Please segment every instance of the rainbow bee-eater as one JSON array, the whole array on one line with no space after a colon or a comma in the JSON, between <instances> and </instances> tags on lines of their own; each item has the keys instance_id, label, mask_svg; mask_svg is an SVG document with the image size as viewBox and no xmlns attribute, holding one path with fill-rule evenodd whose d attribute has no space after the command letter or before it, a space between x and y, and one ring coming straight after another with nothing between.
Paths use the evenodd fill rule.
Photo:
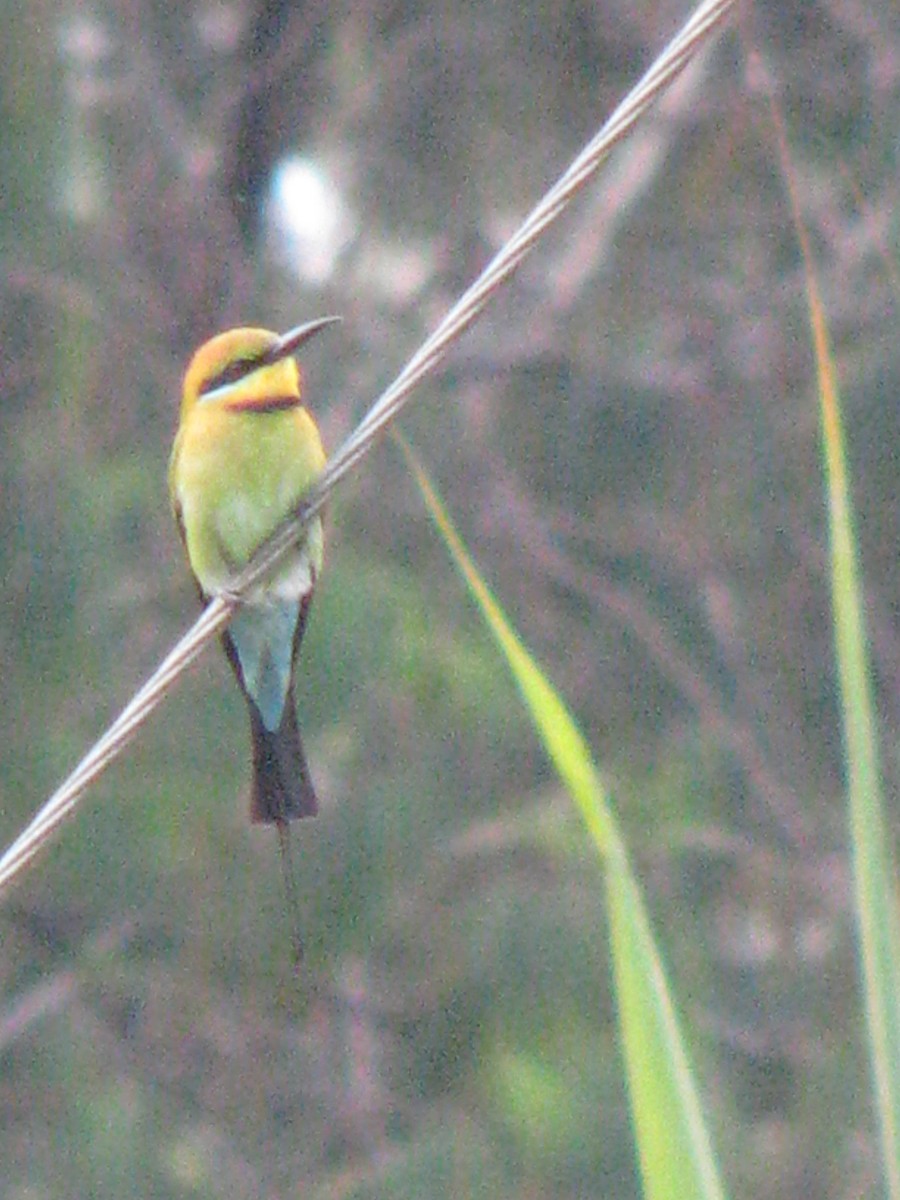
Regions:
<instances>
[{"instance_id":1,"label":"rainbow bee-eater","mask_svg":"<svg viewBox=\"0 0 900 1200\"><path fill-rule=\"evenodd\" d=\"M236 328L210 339L195 353L184 377L180 421L170 462L169 483L172 506L199 593L204 601L227 591L252 554L296 505L327 461L316 424L303 402L300 373L293 354L311 337L338 318L329 317L307 323L282 336L259 328ZM323 530L319 516L310 523L302 545L244 598L221 639L249 708L253 755L250 820L277 824L285 853L288 821L316 814L318 802L301 741L295 709L294 679L298 653L323 559Z\"/></svg>"}]
</instances>

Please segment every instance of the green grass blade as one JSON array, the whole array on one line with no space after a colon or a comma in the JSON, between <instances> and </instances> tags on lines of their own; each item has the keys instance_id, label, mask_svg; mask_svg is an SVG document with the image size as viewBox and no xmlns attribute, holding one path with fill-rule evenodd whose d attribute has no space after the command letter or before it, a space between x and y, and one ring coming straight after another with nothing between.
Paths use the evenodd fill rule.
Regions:
<instances>
[{"instance_id":1,"label":"green grass blade","mask_svg":"<svg viewBox=\"0 0 900 1200\"><path fill-rule=\"evenodd\" d=\"M549 756L574 801L604 861L612 954L621 1032L633 1122L645 1195L652 1200L681 1200L685 1197L718 1199L725 1195L702 1113L686 1049L659 952L617 822L585 740L567 708L520 639L474 565L437 494L409 447L400 441L433 518L484 619L506 661Z\"/></svg>"},{"instance_id":2,"label":"green grass blade","mask_svg":"<svg viewBox=\"0 0 900 1200\"><path fill-rule=\"evenodd\" d=\"M781 119L773 104L773 112L785 176L805 266L807 299L817 370L828 515L834 631L844 738L855 905L875 1096L888 1196L900 1200L900 930L895 868L882 791L864 611L837 376L812 254L793 182L790 157Z\"/></svg>"},{"instance_id":3,"label":"green grass blade","mask_svg":"<svg viewBox=\"0 0 900 1200\"><path fill-rule=\"evenodd\" d=\"M814 290L809 293L819 371L819 384L829 523L834 628L844 734L855 905L860 944L870 1049L888 1195L900 1200L900 927L898 923L896 877L890 831L885 817L862 598L838 391L821 307Z\"/></svg>"}]
</instances>

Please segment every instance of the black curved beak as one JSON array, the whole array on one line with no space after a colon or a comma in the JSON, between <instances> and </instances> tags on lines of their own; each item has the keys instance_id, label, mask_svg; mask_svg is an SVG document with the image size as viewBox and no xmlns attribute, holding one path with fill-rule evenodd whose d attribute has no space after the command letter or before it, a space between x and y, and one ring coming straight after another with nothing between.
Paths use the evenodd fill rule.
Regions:
<instances>
[{"instance_id":1,"label":"black curved beak","mask_svg":"<svg viewBox=\"0 0 900 1200\"><path fill-rule=\"evenodd\" d=\"M254 367L271 364L292 355L304 344L314 336L330 325L340 322L342 318L338 316L328 316L313 320L298 326L279 337L272 347L259 359L254 363Z\"/></svg>"}]
</instances>

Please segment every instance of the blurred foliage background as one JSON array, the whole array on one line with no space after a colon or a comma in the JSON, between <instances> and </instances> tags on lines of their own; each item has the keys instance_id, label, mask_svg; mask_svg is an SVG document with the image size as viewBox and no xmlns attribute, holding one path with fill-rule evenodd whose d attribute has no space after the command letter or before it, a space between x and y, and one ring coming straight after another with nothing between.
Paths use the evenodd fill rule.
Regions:
<instances>
[{"instance_id":1,"label":"blurred foliage background","mask_svg":"<svg viewBox=\"0 0 900 1200\"><path fill-rule=\"evenodd\" d=\"M764 63L788 122L842 372L890 789L897 790L900 659L896 509L897 100L900 87L900 17L846 0L749 4L519 273L404 418L482 568L589 734L629 831L690 1034L724 1170L735 1195L829 1197L873 1195L877 1174L849 898L814 385L802 275L759 74ZM330 506L328 560L305 645L301 714L324 813L296 833L308 961L295 982L274 837L245 821L249 743L240 699L221 655L209 653L0 910L0 1169L4 1196L635 1197L638 1185L614 1026L598 865L392 446L384 444ZM676 2L450 3L193 0L3 1L0 49L0 521L2 525L0 836L5 846L193 618L194 601L164 492L181 372L194 345L232 323L286 327L330 311L346 319L306 354L308 397L333 447L689 12Z\"/></svg>"}]
</instances>

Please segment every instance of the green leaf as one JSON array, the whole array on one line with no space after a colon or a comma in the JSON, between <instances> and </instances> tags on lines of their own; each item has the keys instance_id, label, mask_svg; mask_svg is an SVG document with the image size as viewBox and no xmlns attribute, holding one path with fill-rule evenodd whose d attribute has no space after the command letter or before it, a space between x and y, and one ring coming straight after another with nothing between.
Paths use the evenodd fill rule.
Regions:
<instances>
[{"instance_id":1,"label":"green leaf","mask_svg":"<svg viewBox=\"0 0 900 1200\"><path fill-rule=\"evenodd\" d=\"M652 1200L723 1197L724 1193L684 1041L659 952L655 944L640 889L631 868L619 826L587 744L566 705L531 656L477 570L430 481L407 443L398 438L431 514L496 643L505 658L539 736L553 764L576 805L605 865L605 878L617 1003L632 1115L645 1195Z\"/></svg>"},{"instance_id":2,"label":"green leaf","mask_svg":"<svg viewBox=\"0 0 900 1200\"><path fill-rule=\"evenodd\" d=\"M900 1200L900 929L894 858L884 809L862 591L836 369L809 242L796 195L786 139L776 115L783 168L805 265L807 298L817 368L828 515L834 632L843 725L856 917L861 950L862 978L877 1112L888 1196Z\"/></svg>"}]
</instances>

